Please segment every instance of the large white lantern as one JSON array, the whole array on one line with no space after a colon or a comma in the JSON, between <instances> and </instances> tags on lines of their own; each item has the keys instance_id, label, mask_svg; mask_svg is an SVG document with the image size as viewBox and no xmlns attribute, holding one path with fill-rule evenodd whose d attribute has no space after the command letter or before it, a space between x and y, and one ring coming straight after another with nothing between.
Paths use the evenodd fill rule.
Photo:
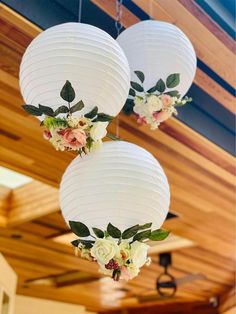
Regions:
<instances>
[{"instance_id":1,"label":"large white lantern","mask_svg":"<svg viewBox=\"0 0 236 314\"><path fill-rule=\"evenodd\" d=\"M84 112L87 113L95 106L99 107L99 112L103 112L110 115L115 116L119 113L123 106L127 97L130 83L130 72L128 63L124 53L117 42L106 32L96 27L87 24L77 23L64 23L50 28L38 35L31 43L26 50L21 63L20 70L20 86L23 97L26 104L36 105L40 104L56 109L64 103L60 96L60 91L67 80L70 81L76 93L76 97L72 105L82 99L85 105Z\"/></svg>"},{"instance_id":2,"label":"large white lantern","mask_svg":"<svg viewBox=\"0 0 236 314\"><path fill-rule=\"evenodd\" d=\"M154 86L160 78L165 81L169 74L178 73L180 74L180 83L178 86L178 90L182 97L184 96L192 84L196 70L196 55L191 43L184 33L176 26L166 22L150 20L146 20L138 23L128 28L121 33L117 39L118 42L123 49L129 62L131 70L131 81L137 81L137 78L133 72L137 70L142 71L145 75L145 79L144 86L146 90Z\"/></svg>"},{"instance_id":3,"label":"large white lantern","mask_svg":"<svg viewBox=\"0 0 236 314\"><path fill-rule=\"evenodd\" d=\"M60 203L63 215L67 223L69 220L82 222L90 228L95 227L105 230L109 222L122 230L137 224L153 223L152 229L160 228L165 219L168 212L170 199L169 186L165 173L157 160L146 150L136 145L122 141L112 141L103 143L101 150L87 155L83 158L78 157L73 160L66 170L61 181L60 192Z\"/></svg>"}]
</instances>

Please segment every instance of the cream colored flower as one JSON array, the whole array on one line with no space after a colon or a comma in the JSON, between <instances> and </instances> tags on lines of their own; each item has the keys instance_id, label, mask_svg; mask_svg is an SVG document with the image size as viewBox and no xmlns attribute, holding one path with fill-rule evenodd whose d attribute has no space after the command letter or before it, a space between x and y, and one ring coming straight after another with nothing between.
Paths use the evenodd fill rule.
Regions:
<instances>
[{"instance_id":1,"label":"cream colored flower","mask_svg":"<svg viewBox=\"0 0 236 314\"><path fill-rule=\"evenodd\" d=\"M92 144L91 150L89 151L96 151L101 149L103 143L102 140L96 140L98 141L94 141Z\"/></svg>"},{"instance_id":2,"label":"cream colored flower","mask_svg":"<svg viewBox=\"0 0 236 314\"><path fill-rule=\"evenodd\" d=\"M127 268L128 273L130 278L128 279L132 279L138 275L140 271L139 267L138 267L135 265L131 263L131 264L128 265Z\"/></svg>"},{"instance_id":3,"label":"cream colored flower","mask_svg":"<svg viewBox=\"0 0 236 314\"><path fill-rule=\"evenodd\" d=\"M71 116L67 118L67 120L69 127L74 128L79 128L83 129L83 130L88 128L91 124L91 120L87 118L83 117L75 117Z\"/></svg>"},{"instance_id":4,"label":"cream colored flower","mask_svg":"<svg viewBox=\"0 0 236 314\"><path fill-rule=\"evenodd\" d=\"M107 129L108 123L109 122L95 122L90 130L90 135L93 140L96 141L100 140L106 136L107 132L106 127Z\"/></svg>"},{"instance_id":5,"label":"cream colored flower","mask_svg":"<svg viewBox=\"0 0 236 314\"><path fill-rule=\"evenodd\" d=\"M153 112L160 111L162 109L163 105L162 101L161 100L158 96L154 95L152 95L147 98L147 106L149 114L153 114Z\"/></svg>"},{"instance_id":6,"label":"cream colored flower","mask_svg":"<svg viewBox=\"0 0 236 314\"><path fill-rule=\"evenodd\" d=\"M117 258L121 263L127 261L129 258L130 260L130 255L131 249L130 245L128 241L122 241L119 245L119 251L117 255Z\"/></svg>"},{"instance_id":7,"label":"cream colored flower","mask_svg":"<svg viewBox=\"0 0 236 314\"><path fill-rule=\"evenodd\" d=\"M119 249L119 248L116 242L112 240L106 239L97 239L95 243L91 249L91 255L100 263L98 264L106 265L117 253Z\"/></svg>"},{"instance_id":8,"label":"cream colored flower","mask_svg":"<svg viewBox=\"0 0 236 314\"><path fill-rule=\"evenodd\" d=\"M135 241L135 242L131 244L131 260L134 266L138 267L138 268L143 266L146 263L147 259L147 252L149 247L150 246L144 243L138 242L140 241Z\"/></svg>"}]
</instances>

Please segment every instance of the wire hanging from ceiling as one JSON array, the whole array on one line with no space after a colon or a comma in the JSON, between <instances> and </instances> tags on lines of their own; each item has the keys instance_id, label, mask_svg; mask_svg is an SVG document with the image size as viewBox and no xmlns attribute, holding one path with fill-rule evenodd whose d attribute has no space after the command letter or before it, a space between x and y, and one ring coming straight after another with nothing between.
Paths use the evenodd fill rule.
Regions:
<instances>
[{"instance_id":1,"label":"wire hanging from ceiling","mask_svg":"<svg viewBox=\"0 0 236 314\"><path fill-rule=\"evenodd\" d=\"M82 4L83 0L79 0L78 5L78 22L81 23L82 11Z\"/></svg>"}]
</instances>

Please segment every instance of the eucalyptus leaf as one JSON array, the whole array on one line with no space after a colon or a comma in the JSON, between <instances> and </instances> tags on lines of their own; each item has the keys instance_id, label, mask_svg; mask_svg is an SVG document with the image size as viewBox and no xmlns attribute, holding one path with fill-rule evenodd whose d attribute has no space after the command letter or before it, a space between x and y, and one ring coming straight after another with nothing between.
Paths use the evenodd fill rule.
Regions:
<instances>
[{"instance_id":1,"label":"eucalyptus leaf","mask_svg":"<svg viewBox=\"0 0 236 314\"><path fill-rule=\"evenodd\" d=\"M151 234L151 230L149 229L150 230L146 230L136 234L133 239L133 241L142 241L146 239L148 239Z\"/></svg>"},{"instance_id":2,"label":"eucalyptus leaf","mask_svg":"<svg viewBox=\"0 0 236 314\"><path fill-rule=\"evenodd\" d=\"M36 116L41 116L43 114L42 111L38 108L32 105L23 105L22 107L25 111L31 115Z\"/></svg>"},{"instance_id":3,"label":"eucalyptus leaf","mask_svg":"<svg viewBox=\"0 0 236 314\"><path fill-rule=\"evenodd\" d=\"M139 225L139 230L144 230L150 228L151 228L152 224L153 223L145 223L147 224Z\"/></svg>"},{"instance_id":4,"label":"eucalyptus leaf","mask_svg":"<svg viewBox=\"0 0 236 314\"><path fill-rule=\"evenodd\" d=\"M80 240L79 238L78 243L79 241L79 245L80 243L85 246L86 249L88 249L92 248L94 243L96 242L92 240Z\"/></svg>"},{"instance_id":5,"label":"eucalyptus leaf","mask_svg":"<svg viewBox=\"0 0 236 314\"><path fill-rule=\"evenodd\" d=\"M39 104L39 108L43 114L47 115L48 116L53 117L54 115L54 110L52 108Z\"/></svg>"},{"instance_id":6,"label":"eucalyptus leaf","mask_svg":"<svg viewBox=\"0 0 236 314\"><path fill-rule=\"evenodd\" d=\"M120 238L121 236L121 232L118 228L114 226L110 223L109 223L107 227L107 231L110 236L114 238Z\"/></svg>"},{"instance_id":7,"label":"eucalyptus leaf","mask_svg":"<svg viewBox=\"0 0 236 314\"><path fill-rule=\"evenodd\" d=\"M74 105L70 108L70 113L72 113L82 110L84 108L84 104L82 100L79 101L79 102Z\"/></svg>"},{"instance_id":8,"label":"eucalyptus leaf","mask_svg":"<svg viewBox=\"0 0 236 314\"><path fill-rule=\"evenodd\" d=\"M91 149L92 145L92 143L95 141L89 136L86 141L87 142L87 146L89 150Z\"/></svg>"},{"instance_id":9,"label":"eucalyptus leaf","mask_svg":"<svg viewBox=\"0 0 236 314\"><path fill-rule=\"evenodd\" d=\"M139 226L140 227L138 224L125 230L122 234L122 239L129 239L136 235L139 230Z\"/></svg>"},{"instance_id":10,"label":"eucalyptus leaf","mask_svg":"<svg viewBox=\"0 0 236 314\"><path fill-rule=\"evenodd\" d=\"M118 137L110 133L106 133L108 134L106 136L111 139L115 141L120 141L122 140Z\"/></svg>"},{"instance_id":11,"label":"eucalyptus leaf","mask_svg":"<svg viewBox=\"0 0 236 314\"><path fill-rule=\"evenodd\" d=\"M90 235L90 232L86 225L80 222L70 221L69 222L70 228L72 229L73 233L75 233L77 236L82 237L86 237Z\"/></svg>"},{"instance_id":12,"label":"eucalyptus leaf","mask_svg":"<svg viewBox=\"0 0 236 314\"><path fill-rule=\"evenodd\" d=\"M104 233L101 229L97 228L92 228L95 235L99 238L104 238Z\"/></svg>"},{"instance_id":13,"label":"eucalyptus leaf","mask_svg":"<svg viewBox=\"0 0 236 314\"><path fill-rule=\"evenodd\" d=\"M139 71L134 71L134 72L141 82L143 83L145 79L145 76L143 72Z\"/></svg>"},{"instance_id":14,"label":"eucalyptus leaf","mask_svg":"<svg viewBox=\"0 0 236 314\"><path fill-rule=\"evenodd\" d=\"M147 93L154 93L156 90L156 85L152 87L148 90L147 89Z\"/></svg>"},{"instance_id":15,"label":"eucalyptus leaf","mask_svg":"<svg viewBox=\"0 0 236 314\"><path fill-rule=\"evenodd\" d=\"M171 91L165 92L165 94L171 96L171 97L175 97L179 98L180 96L179 91L175 90Z\"/></svg>"},{"instance_id":16,"label":"eucalyptus leaf","mask_svg":"<svg viewBox=\"0 0 236 314\"><path fill-rule=\"evenodd\" d=\"M131 83L130 83L132 88L137 91L139 92L143 92L144 91L143 87L139 84L135 82L131 81Z\"/></svg>"},{"instance_id":17,"label":"eucalyptus leaf","mask_svg":"<svg viewBox=\"0 0 236 314\"><path fill-rule=\"evenodd\" d=\"M71 244L76 247L78 247L79 243L79 240L77 239L72 241L71 240Z\"/></svg>"},{"instance_id":18,"label":"eucalyptus leaf","mask_svg":"<svg viewBox=\"0 0 236 314\"><path fill-rule=\"evenodd\" d=\"M160 92L161 93L163 93L164 92L166 88L165 83L162 79L159 79L156 84L156 90Z\"/></svg>"},{"instance_id":19,"label":"eucalyptus leaf","mask_svg":"<svg viewBox=\"0 0 236 314\"><path fill-rule=\"evenodd\" d=\"M98 108L96 105L91 111L84 115L86 118L92 119L96 117L98 112Z\"/></svg>"},{"instance_id":20,"label":"eucalyptus leaf","mask_svg":"<svg viewBox=\"0 0 236 314\"><path fill-rule=\"evenodd\" d=\"M126 102L122 110L124 114L129 115L131 115L133 112L134 103L133 99L129 99L129 97L126 101Z\"/></svg>"},{"instance_id":21,"label":"eucalyptus leaf","mask_svg":"<svg viewBox=\"0 0 236 314\"><path fill-rule=\"evenodd\" d=\"M134 98L136 94L136 93L134 89L130 88L129 91L129 95L133 96Z\"/></svg>"},{"instance_id":22,"label":"eucalyptus leaf","mask_svg":"<svg viewBox=\"0 0 236 314\"><path fill-rule=\"evenodd\" d=\"M69 108L67 106L63 105L59 107L55 110L54 114L54 118L55 117L60 114L63 113L68 113L69 112Z\"/></svg>"},{"instance_id":23,"label":"eucalyptus leaf","mask_svg":"<svg viewBox=\"0 0 236 314\"><path fill-rule=\"evenodd\" d=\"M62 89L60 93L61 98L70 103L71 102L75 99L75 92L70 82L67 80Z\"/></svg>"},{"instance_id":24,"label":"eucalyptus leaf","mask_svg":"<svg viewBox=\"0 0 236 314\"><path fill-rule=\"evenodd\" d=\"M106 114L104 113L98 113L95 121L98 122L110 122L112 121L114 117Z\"/></svg>"},{"instance_id":25,"label":"eucalyptus leaf","mask_svg":"<svg viewBox=\"0 0 236 314\"><path fill-rule=\"evenodd\" d=\"M161 241L167 238L170 232L169 230L159 229L152 231L149 237L150 240L155 241Z\"/></svg>"},{"instance_id":26,"label":"eucalyptus leaf","mask_svg":"<svg viewBox=\"0 0 236 314\"><path fill-rule=\"evenodd\" d=\"M177 86L178 84L179 86L180 80L180 75L179 73L176 73L169 75L166 80L166 86L169 88L173 88Z\"/></svg>"}]
</instances>

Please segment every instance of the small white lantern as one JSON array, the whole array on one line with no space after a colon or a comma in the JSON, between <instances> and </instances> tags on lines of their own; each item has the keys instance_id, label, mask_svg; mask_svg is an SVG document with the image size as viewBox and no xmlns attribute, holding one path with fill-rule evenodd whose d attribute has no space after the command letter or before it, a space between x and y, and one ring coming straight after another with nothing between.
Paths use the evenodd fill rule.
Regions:
<instances>
[{"instance_id":1,"label":"small white lantern","mask_svg":"<svg viewBox=\"0 0 236 314\"><path fill-rule=\"evenodd\" d=\"M160 78L164 80L171 74L176 73L180 73L180 83L177 89L182 97L186 94L192 83L196 72L196 55L191 43L184 33L176 26L166 22L150 20L146 20L133 25L122 32L117 39L118 42L123 49L128 60L131 70L131 80L137 82L137 78L134 73L134 71L142 71L145 75L144 89L147 90L155 85Z\"/></svg>"},{"instance_id":2,"label":"small white lantern","mask_svg":"<svg viewBox=\"0 0 236 314\"><path fill-rule=\"evenodd\" d=\"M72 104L77 102L82 99L86 107L80 113L87 113L97 105L99 112L103 112L112 116L116 116L122 108L126 100L128 93L130 81L130 72L127 60L122 50L116 41L106 32L96 27L87 24L77 23L64 23L50 28L38 35L31 43L26 50L21 63L20 70L20 87L25 103L37 106L39 104L56 109L64 103L60 96L60 92L66 80L70 81L76 93L76 97Z\"/></svg>"},{"instance_id":3,"label":"small white lantern","mask_svg":"<svg viewBox=\"0 0 236 314\"><path fill-rule=\"evenodd\" d=\"M153 223L152 229L160 228L164 221L168 212L170 199L169 186L166 176L162 168L156 159L146 150L136 145L122 141L112 141L104 143L100 151L91 153L83 158L78 157L73 160L66 170L61 181L60 192L60 202L62 213L66 221L78 221L84 223L89 228L96 227L105 230L109 222L123 231L127 228L131 227L137 224Z\"/></svg>"}]
</instances>

